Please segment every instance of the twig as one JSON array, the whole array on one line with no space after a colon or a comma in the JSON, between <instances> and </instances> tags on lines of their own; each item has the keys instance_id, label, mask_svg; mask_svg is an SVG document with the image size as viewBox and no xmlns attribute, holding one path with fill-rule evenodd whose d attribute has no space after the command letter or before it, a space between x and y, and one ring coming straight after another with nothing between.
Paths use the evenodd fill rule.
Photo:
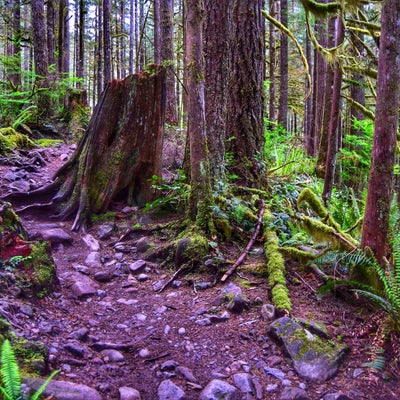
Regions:
<instances>
[{"instance_id":1,"label":"twig","mask_svg":"<svg viewBox=\"0 0 400 400\"><path fill-rule=\"evenodd\" d=\"M241 265L250 250L253 245L260 230L261 224L265 209L265 204L263 200L261 200L261 206L258 219L255 230L250 240L242 254L241 254L237 260L232 266L224 275L221 279L221 282L225 282L229 276L233 274L233 273L239 265Z\"/></svg>"},{"instance_id":2,"label":"twig","mask_svg":"<svg viewBox=\"0 0 400 400\"><path fill-rule=\"evenodd\" d=\"M296 272L295 271L295 275L310 289L313 293L316 293L316 290L301 277L301 275Z\"/></svg>"},{"instance_id":3,"label":"twig","mask_svg":"<svg viewBox=\"0 0 400 400\"><path fill-rule=\"evenodd\" d=\"M187 265L183 265L185 266L180 267L167 281L157 292L159 293L166 289L167 286L176 279L176 278L184 269L188 269Z\"/></svg>"}]
</instances>

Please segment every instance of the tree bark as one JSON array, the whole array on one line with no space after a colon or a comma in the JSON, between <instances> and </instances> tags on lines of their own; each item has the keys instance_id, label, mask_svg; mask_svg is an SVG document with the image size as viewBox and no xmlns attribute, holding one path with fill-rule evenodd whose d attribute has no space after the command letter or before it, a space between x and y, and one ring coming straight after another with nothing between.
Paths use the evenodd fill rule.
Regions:
<instances>
[{"instance_id":1,"label":"tree bark","mask_svg":"<svg viewBox=\"0 0 400 400\"><path fill-rule=\"evenodd\" d=\"M34 49L34 62L36 78L36 84L39 90L38 97L38 115L41 117L45 117L49 114L50 108L50 100L49 93L44 89L48 88L48 78L47 80L48 68L47 43L46 38L46 30L44 8L44 4L43 0L31 0L31 11L32 33Z\"/></svg>"},{"instance_id":2,"label":"tree bark","mask_svg":"<svg viewBox=\"0 0 400 400\"><path fill-rule=\"evenodd\" d=\"M192 221L205 232L210 232L212 224L212 210L211 212L212 199L209 162L208 155L205 120L204 81L203 46L203 20L204 8L202 0L185 0L187 14L186 15L186 35L185 42L187 65L186 63L187 75L188 103L188 132L190 153L191 185L191 189L188 214Z\"/></svg>"},{"instance_id":3,"label":"tree bark","mask_svg":"<svg viewBox=\"0 0 400 400\"><path fill-rule=\"evenodd\" d=\"M339 139L340 106L340 98L342 79L342 72L339 63L335 61L334 68L333 92L328 134L328 144L325 169L324 185L322 197L325 202L330 199L333 187L335 174L336 158L338 149ZM336 30L336 41L335 46L339 46L344 40L344 26L340 15L336 20L337 21Z\"/></svg>"},{"instance_id":4,"label":"tree bark","mask_svg":"<svg viewBox=\"0 0 400 400\"><path fill-rule=\"evenodd\" d=\"M387 252L387 238L393 182L393 172L396 148L396 138L398 125L400 98L400 71L399 67L400 51L400 2L396 0L384 0L382 7L381 20L381 29L378 68L377 91L374 137L367 198L362 236L362 246L371 248L380 263Z\"/></svg>"},{"instance_id":5,"label":"tree bark","mask_svg":"<svg viewBox=\"0 0 400 400\"><path fill-rule=\"evenodd\" d=\"M161 60L160 51L161 46L160 43L160 0L153 0L153 8L154 30L154 63L156 64L160 64Z\"/></svg>"},{"instance_id":6,"label":"tree bark","mask_svg":"<svg viewBox=\"0 0 400 400\"><path fill-rule=\"evenodd\" d=\"M103 70L104 78L103 87L105 88L108 83L112 78L111 65L111 0L103 0L103 51L104 59Z\"/></svg>"},{"instance_id":7,"label":"tree bark","mask_svg":"<svg viewBox=\"0 0 400 400\"><path fill-rule=\"evenodd\" d=\"M229 40L230 12L232 0L221 0L217 2L213 0L205 0L205 7L207 11L205 20L204 39L205 65L205 94L206 116L207 135L210 154L210 161L211 175L214 182L224 181L225 177L225 145L227 118L227 110L229 78L228 72L231 69L229 61Z\"/></svg>"},{"instance_id":8,"label":"tree bark","mask_svg":"<svg viewBox=\"0 0 400 400\"><path fill-rule=\"evenodd\" d=\"M161 44L160 53L161 62L168 61L167 77L166 86L166 122L173 124L177 124L177 102L175 86L175 82L174 61L175 57L174 50L174 35L173 12L174 3L173 0L162 0L160 6L160 22L161 26L160 39Z\"/></svg>"},{"instance_id":9,"label":"tree bark","mask_svg":"<svg viewBox=\"0 0 400 400\"><path fill-rule=\"evenodd\" d=\"M73 230L85 229L91 213L100 213L106 211L110 203L116 196L127 198L129 202L141 206L154 199L154 194L149 181L153 175L161 176L161 162L164 112L165 70L158 67L152 74L142 73L128 76L125 80L113 80L108 83L95 109L86 131L77 149L71 159L57 171L51 184L30 193L21 195L13 194L12 199L22 197L26 204L26 194L31 201L37 199L50 201L46 204L34 204L21 210L34 207L52 207L56 213L55 218L65 219L74 214Z\"/></svg>"},{"instance_id":10,"label":"tree bark","mask_svg":"<svg viewBox=\"0 0 400 400\"><path fill-rule=\"evenodd\" d=\"M280 94L279 97L278 122L286 131L288 127L288 59L288 38L285 33L281 32L280 39L280 57L279 72L280 70L279 89ZM288 27L288 4L287 0L280 0L280 21L283 26Z\"/></svg>"},{"instance_id":11,"label":"tree bark","mask_svg":"<svg viewBox=\"0 0 400 400\"><path fill-rule=\"evenodd\" d=\"M263 85L265 74L265 22L262 12L264 5L264 0L257 0L253 1L235 1L232 8L232 28L230 38L231 67L228 104L227 138L229 142L227 150L233 153L234 163L229 170L238 176L241 183L250 186L262 186L265 182L266 176L257 159L259 153L263 151L264 141L264 89Z\"/></svg>"},{"instance_id":12,"label":"tree bark","mask_svg":"<svg viewBox=\"0 0 400 400\"><path fill-rule=\"evenodd\" d=\"M272 123L276 122L276 60L276 42L275 38L276 30L274 24L269 23L269 113L268 118L271 124ZM277 4L275 0L269 0L269 13L274 19L276 15L276 6Z\"/></svg>"}]
</instances>

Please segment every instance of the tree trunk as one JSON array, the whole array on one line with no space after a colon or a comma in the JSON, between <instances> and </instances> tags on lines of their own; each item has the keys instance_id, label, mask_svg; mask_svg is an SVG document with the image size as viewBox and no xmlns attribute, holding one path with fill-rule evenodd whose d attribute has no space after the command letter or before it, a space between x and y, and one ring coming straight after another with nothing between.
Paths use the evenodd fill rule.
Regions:
<instances>
[{"instance_id":1,"label":"tree trunk","mask_svg":"<svg viewBox=\"0 0 400 400\"><path fill-rule=\"evenodd\" d=\"M103 49L104 61L103 68L104 78L103 87L105 88L108 83L112 78L111 65L111 0L103 0Z\"/></svg>"},{"instance_id":2,"label":"tree trunk","mask_svg":"<svg viewBox=\"0 0 400 400\"><path fill-rule=\"evenodd\" d=\"M160 6L160 19L161 29L160 40L161 44L160 53L161 61L168 61L169 66L167 71L166 92L166 122L173 124L177 124L177 103L175 85L174 61L175 57L174 52L174 35L173 12L173 0L162 0Z\"/></svg>"},{"instance_id":3,"label":"tree trunk","mask_svg":"<svg viewBox=\"0 0 400 400\"><path fill-rule=\"evenodd\" d=\"M45 20L44 8L44 4L43 0L31 0L31 7L32 33L34 49L34 62L36 78L36 84L39 90L41 89L38 94L38 99L37 103L38 107L38 113L39 117L45 117L49 114L50 108L50 99L48 91L44 89L48 88L48 81L47 77L48 71L48 64Z\"/></svg>"},{"instance_id":4,"label":"tree trunk","mask_svg":"<svg viewBox=\"0 0 400 400\"><path fill-rule=\"evenodd\" d=\"M380 263L387 252L387 238L391 198L392 198L393 175L396 147L396 138L398 125L400 98L400 71L399 67L400 51L400 2L396 0L384 0L382 7L381 22L381 29L378 68L377 91L374 137L367 198L362 237L362 246L371 248Z\"/></svg>"},{"instance_id":5,"label":"tree trunk","mask_svg":"<svg viewBox=\"0 0 400 400\"><path fill-rule=\"evenodd\" d=\"M265 74L265 22L262 12L264 4L263 0L254 1L235 1L232 10L232 28L230 37L231 67L228 104L227 138L229 142L227 150L232 152L235 164L230 167L231 172L238 175L241 183L251 186L262 186L265 182L266 176L257 159L258 155L263 151L264 141L264 89L263 85Z\"/></svg>"},{"instance_id":6,"label":"tree trunk","mask_svg":"<svg viewBox=\"0 0 400 400\"><path fill-rule=\"evenodd\" d=\"M58 35L58 71L61 76L68 75L70 67L69 48L69 33L68 0L60 0L59 5L59 22L58 26L59 30Z\"/></svg>"},{"instance_id":7,"label":"tree trunk","mask_svg":"<svg viewBox=\"0 0 400 400\"><path fill-rule=\"evenodd\" d=\"M228 90L230 65L228 56L229 46L228 40L229 34L231 0L221 0L217 2L213 0L205 0L205 9L208 11L205 19L204 40L205 64L205 94L206 116L207 136L210 155L210 162L211 174L214 182L225 181L225 144L226 134Z\"/></svg>"},{"instance_id":8,"label":"tree trunk","mask_svg":"<svg viewBox=\"0 0 400 400\"><path fill-rule=\"evenodd\" d=\"M210 177L210 171L207 146L205 119L204 86L203 43L202 39L204 6L202 0L186 0L186 43L187 62L186 66L187 70L188 106L188 132L190 152L191 184L191 190L188 214L191 220L195 222L197 226L206 232L212 231L212 197Z\"/></svg>"},{"instance_id":9,"label":"tree trunk","mask_svg":"<svg viewBox=\"0 0 400 400\"><path fill-rule=\"evenodd\" d=\"M330 116L328 135L328 146L326 160L323 192L322 197L325 201L329 200L332 192L335 174L336 157L338 149L339 137L340 109L340 98L342 79L342 72L339 63L335 61L334 68L333 95ZM335 46L339 46L344 40L344 26L340 15L336 20L337 21L336 32L336 42Z\"/></svg>"},{"instance_id":10,"label":"tree trunk","mask_svg":"<svg viewBox=\"0 0 400 400\"><path fill-rule=\"evenodd\" d=\"M105 212L112 200L119 196L127 198L129 202L141 206L154 199L154 194L149 181L153 175L161 176L161 163L164 111L165 71L160 68L151 74L143 73L128 76L125 80L113 80L108 83L95 109L86 131L76 151L69 161L58 170L51 184L28 194L28 199L43 199L43 195L47 195L48 204L34 204L24 208L51 206L57 211L55 217L64 219L76 214L72 230L84 229L91 214ZM26 204L26 195L13 194L12 198L22 197Z\"/></svg>"},{"instance_id":11,"label":"tree trunk","mask_svg":"<svg viewBox=\"0 0 400 400\"><path fill-rule=\"evenodd\" d=\"M161 49L160 38L160 0L153 0L153 8L154 30L154 63L159 65L161 61L161 57L160 53Z\"/></svg>"},{"instance_id":12,"label":"tree trunk","mask_svg":"<svg viewBox=\"0 0 400 400\"><path fill-rule=\"evenodd\" d=\"M269 113L268 118L271 124L272 123L276 122L276 73L276 47L275 38L276 30L274 25L270 21L269 26ZM276 16L276 6L277 4L275 0L269 0L269 13L274 19Z\"/></svg>"},{"instance_id":13,"label":"tree trunk","mask_svg":"<svg viewBox=\"0 0 400 400\"><path fill-rule=\"evenodd\" d=\"M288 127L287 123L288 115L288 38L285 33L281 32L280 39L280 76L279 83L280 81L279 89L280 93L279 98L278 122L286 131ZM281 0L280 17L280 21L283 26L288 27L288 4L287 0Z\"/></svg>"},{"instance_id":14,"label":"tree trunk","mask_svg":"<svg viewBox=\"0 0 400 400\"><path fill-rule=\"evenodd\" d=\"M48 0L47 3L47 38L48 60L48 65L52 65L56 63L55 52L55 8L54 6L55 4L54 0Z\"/></svg>"}]
</instances>

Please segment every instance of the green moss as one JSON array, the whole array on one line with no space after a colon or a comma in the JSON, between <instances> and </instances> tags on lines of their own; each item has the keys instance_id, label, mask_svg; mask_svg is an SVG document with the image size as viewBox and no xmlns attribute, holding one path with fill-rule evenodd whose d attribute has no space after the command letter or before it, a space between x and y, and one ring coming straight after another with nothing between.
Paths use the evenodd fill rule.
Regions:
<instances>
[{"instance_id":1,"label":"green moss","mask_svg":"<svg viewBox=\"0 0 400 400\"><path fill-rule=\"evenodd\" d=\"M303 264L309 264L307 263L313 260L317 257L315 254L295 248L295 247L286 246L284 247L280 247L279 250L283 256L287 257L287 258L296 260Z\"/></svg>"},{"instance_id":2,"label":"green moss","mask_svg":"<svg viewBox=\"0 0 400 400\"><path fill-rule=\"evenodd\" d=\"M14 334L10 339L16 356L20 362L21 367L22 371L22 375L41 374L45 373L47 368L48 360L48 352L47 348L43 343L35 341L29 341L25 338L17 337Z\"/></svg>"},{"instance_id":3,"label":"green moss","mask_svg":"<svg viewBox=\"0 0 400 400\"><path fill-rule=\"evenodd\" d=\"M47 294L48 290L56 283L56 275L55 271L56 267L54 262L51 256L49 251L47 242L43 241L44 242L37 242L31 246L32 250L30 257L30 259L25 262L26 266L32 268L32 282L35 288L42 298L43 294Z\"/></svg>"},{"instance_id":4,"label":"green moss","mask_svg":"<svg viewBox=\"0 0 400 400\"><path fill-rule=\"evenodd\" d=\"M34 147L34 142L27 136L17 132L11 126L6 128L0 128L0 154L7 154L12 150L16 148L25 148L29 149Z\"/></svg>"},{"instance_id":5,"label":"green moss","mask_svg":"<svg viewBox=\"0 0 400 400\"><path fill-rule=\"evenodd\" d=\"M209 247L208 239L204 236L196 233L190 233L189 240L185 248L184 254L185 258L189 260L200 259L204 257L207 254Z\"/></svg>"},{"instance_id":6,"label":"green moss","mask_svg":"<svg viewBox=\"0 0 400 400\"><path fill-rule=\"evenodd\" d=\"M273 287L271 291L272 297L272 301L276 308L280 310L286 310L290 311L291 309L291 302L289 296L289 292L286 286L286 284L278 284Z\"/></svg>"},{"instance_id":7,"label":"green moss","mask_svg":"<svg viewBox=\"0 0 400 400\"><path fill-rule=\"evenodd\" d=\"M107 212L99 214L92 214L91 217L91 222L95 223L99 222L103 222L114 221L116 213L111 211L107 211ZM140 223L138 227L135 226L139 224L137 224L132 228L140 228Z\"/></svg>"},{"instance_id":8,"label":"green moss","mask_svg":"<svg viewBox=\"0 0 400 400\"><path fill-rule=\"evenodd\" d=\"M222 218L217 218L215 219L214 220L214 224L218 232L221 232L226 240L228 241L231 239L232 233L232 228L230 224L229 220Z\"/></svg>"},{"instance_id":9,"label":"green moss","mask_svg":"<svg viewBox=\"0 0 400 400\"><path fill-rule=\"evenodd\" d=\"M63 140L57 139L41 138L34 141L35 144L40 147L51 147L56 146L60 144L64 143Z\"/></svg>"}]
</instances>

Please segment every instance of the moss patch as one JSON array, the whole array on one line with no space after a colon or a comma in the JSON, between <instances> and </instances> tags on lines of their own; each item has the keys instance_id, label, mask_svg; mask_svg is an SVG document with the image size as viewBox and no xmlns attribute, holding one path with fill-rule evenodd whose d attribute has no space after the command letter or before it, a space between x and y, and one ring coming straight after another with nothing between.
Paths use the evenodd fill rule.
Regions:
<instances>
[{"instance_id":1,"label":"moss patch","mask_svg":"<svg viewBox=\"0 0 400 400\"><path fill-rule=\"evenodd\" d=\"M23 148L30 149L35 146L34 142L27 136L19 133L14 129L10 127L0 128L0 154L7 154L14 149L19 148Z\"/></svg>"}]
</instances>

